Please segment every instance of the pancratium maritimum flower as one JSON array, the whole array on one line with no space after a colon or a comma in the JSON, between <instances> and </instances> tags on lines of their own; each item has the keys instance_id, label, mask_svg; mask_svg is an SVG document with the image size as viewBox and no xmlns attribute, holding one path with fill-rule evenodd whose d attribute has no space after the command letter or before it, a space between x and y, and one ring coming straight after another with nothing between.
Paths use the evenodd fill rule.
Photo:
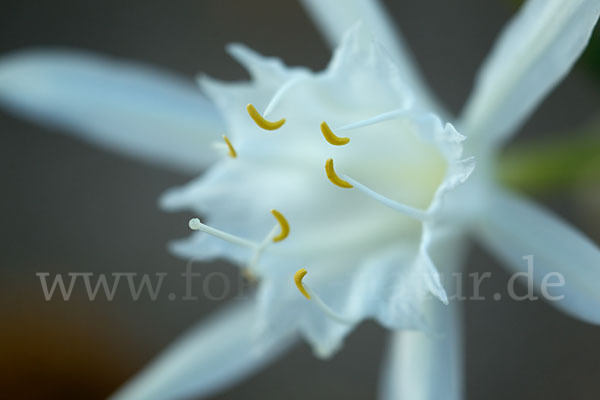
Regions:
<instances>
[{"instance_id":1,"label":"pancratium maritimum flower","mask_svg":"<svg viewBox=\"0 0 600 400\"><path fill-rule=\"evenodd\" d=\"M209 103L181 83L154 72L85 55L51 52L16 53L0 63L0 100L14 110L87 133L90 140L140 156L189 169L212 164L206 173L186 186L169 191L161 200L166 210L189 209L206 216L206 224L194 218L189 226L198 232L172 246L175 254L198 259L228 258L261 280L256 298L229 308L179 341L121 391L116 398L170 398L211 393L279 355L301 333L321 357L331 355L354 325L367 317L395 330L381 398L461 399L461 348L456 304L449 302L438 272L455 271L460 265L464 234L472 232L514 269L523 269L522 255L534 254L538 265L537 286L547 271L558 271L565 277L564 300L552 303L581 319L600 324L600 252L598 247L548 212L501 188L492 179L499 148L570 68L584 48L600 12L600 0L530 0L504 31L478 78L477 85L461 117L454 120L432 100L378 3L364 0L304 1L331 43L341 41L327 70L316 74L302 68L287 68L278 59L264 58L241 45L230 45L229 52L248 69L253 79L247 83L226 84L202 77L200 85L224 118L219 122ZM207 143L219 139L223 150L216 158ZM462 137L453 126L469 138L462 156ZM360 18L364 24L346 31ZM422 331L404 331L400 328L418 328ZM469 180L475 161L478 169Z\"/></svg>"}]
</instances>

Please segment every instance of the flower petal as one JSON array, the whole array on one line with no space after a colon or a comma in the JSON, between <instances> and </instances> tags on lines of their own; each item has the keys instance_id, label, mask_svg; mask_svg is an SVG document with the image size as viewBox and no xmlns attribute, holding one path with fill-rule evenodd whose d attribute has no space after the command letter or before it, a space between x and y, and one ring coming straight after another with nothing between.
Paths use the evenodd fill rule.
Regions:
<instances>
[{"instance_id":1,"label":"flower petal","mask_svg":"<svg viewBox=\"0 0 600 400\"><path fill-rule=\"evenodd\" d=\"M264 111L272 97L282 85L308 73L308 69L301 67L287 67L280 59L273 57L265 57L242 44L232 43L227 46L227 52L245 68L251 76L251 81L224 82L205 75L199 76L198 83L202 90L223 115L227 131L237 150L241 150L244 145L240 142L245 140L244 135L251 135L257 132L258 128L255 123L248 115L246 107L251 102L260 112Z\"/></svg>"},{"instance_id":2,"label":"flower petal","mask_svg":"<svg viewBox=\"0 0 600 400\"><path fill-rule=\"evenodd\" d=\"M201 323L172 345L144 370L111 397L115 400L120 399L170 399L194 396L204 397L233 384L249 375L278 356L293 343L294 337L289 330L283 330L281 336L269 335L257 336L252 328L255 317L255 303L251 301L244 301L229 307L207 321Z\"/></svg>"},{"instance_id":3,"label":"flower petal","mask_svg":"<svg viewBox=\"0 0 600 400\"><path fill-rule=\"evenodd\" d=\"M422 303L421 309L426 329L418 331L398 330L391 335L390 350L387 354L380 384L380 399L385 400L405 399L424 400L459 400L463 398L463 367L462 306L458 300L453 299L445 305L435 298L430 298ZM466 247L466 243L458 231L454 230L436 238L431 244L431 258L448 275L444 282L444 290L453 297L460 293L454 274L461 269Z\"/></svg>"},{"instance_id":4,"label":"flower petal","mask_svg":"<svg viewBox=\"0 0 600 400\"><path fill-rule=\"evenodd\" d=\"M281 272L271 273L263 277L258 296L260 310L258 323L263 332L276 332L283 328L293 326L297 328L311 345L317 357L328 358L341 348L343 340L354 327L365 319L372 318L387 327L424 328L421 306L426 299L430 298L428 282L430 272L420 269L420 264L415 261L416 247L395 241L371 250L370 256L358 265L356 260L365 257L364 251L348 254L339 254L304 264L309 273L303 280L329 309L345 320L341 322L327 315L314 299L308 300L298 291L292 278L297 265L286 264L285 259L280 259Z\"/></svg>"},{"instance_id":5,"label":"flower petal","mask_svg":"<svg viewBox=\"0 0 600 400\"><path fill-rule=\"evenodd\" d=\"M563 299L549 302L569 314L589 322L600 324L600 249L594 243L556 216L519 196L499 190L490 197L490 211L485 214L481 222L478 237L514 271L528 271L528 262L523 257L533 254L533 283L538 292L547 274L558 273L564 277L564 285L546 288L551 297L564 295ZM555 275L552 279L546 278L549 282L558 283L559 277Z\"/></svg>"},{"instance_id":6,"label":"flower petal","mask_svg":"<svg viewBox=\"0 0 600 400\"><path fill-rule=\"evenodd\" d=\"M429 332L404 330L393 333L382 379L379 399L384 400L408 399L415 400L459 400L463 398L463 384L462 380L463 372L461 323L460 316L460 304L454 300L447 306L435 300L430 300L426 307L426 314L431 324L436 330Z\"/></svg>"},{"instance_id":7,"label":"flower petal","mask_svg":"<svg viewBox=\"0 0 600 400\"><path fill-rule=\"evenodd\" d=\"M164 72L133 63L78 51L60 50L30 50L11 54L0 59L0 104L18 113L35 120L64 128L90 142L149 161L153 161L195 173L217 158L210 142L220 139L224 127L216 110L192 83Z\"/></svg>"},{"instance_id":8,"label":"flower petal","mask_svg":"<svg viewBox=\"0 0 600 400\"><path fill-rule=\"evenodd\" d=\"M529 0L505 29L479 73L474 90L463 112L461 128L468 136L484 136L483 142L495 142L505 140L513 133L550 91L568 72L585 47L600 13L600 0Z\"/></svg>"},{"instance_id":9,"label":"flower petal","mask_svg":"<svg viewBox=\"0 0 600 400\"><path fill-rule=\"evenodd\" d=\"M413 56L393 22L379 0L302 0L301 2L313 19L331 47L335 48L341 41L348 29L360 21L365 28L374 38L376 42L380 43L391 56L397 66L400 80L404 82L409 82L419 104L429 111L444 114L443 110L437 105L436 100L425 83L413 61Z\"/></svg>"}]
</instances>

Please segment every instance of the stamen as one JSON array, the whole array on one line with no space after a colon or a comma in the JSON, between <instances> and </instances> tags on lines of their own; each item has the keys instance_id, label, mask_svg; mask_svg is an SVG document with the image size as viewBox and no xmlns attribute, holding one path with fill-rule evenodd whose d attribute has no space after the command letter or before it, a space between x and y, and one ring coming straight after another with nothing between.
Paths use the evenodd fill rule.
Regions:
<instances>
[{"instance_id":1,"label":"stamen","mask_svg":"<svg viewBox=\"0 0 600 400\"><path fill-rule=\"evenodd\" d=\"M264 251L277 235L277 230L279 229L279 225L275 225L269 233L263 240L254 250L249 262L248 261L247 268L250 272L254 270L261 256Z\"/></svg>"},{"instance_id":2,"label":"stamen","mask_svg":"<svg viewBox=\"0 0 600 400\"><path fill-rule=\"evenodd\" d=\"M298 76L291 79L284 84L276 91L271 100L265 109L263 114L265 118L269 115L272 111L280 102L284 95L295 85L305 78L305 76Z\"/></svg>"},{"instance_id":3,"label":"stamen","mask_svg":"<svg viewBox=\"0 0 600 400\"><path fill-rule=\"evenodd\" d=\"M306 284L302 281L307 272L305 268L302 268L296 272L294 276L294 281L297 287L302 294L309 300L313 299L319 308L329 317L337 322L344 324L352 324L356 322L355 320L345 317L332 310L329 306L327 306L321 298Z\"/></svg>"},{"instance_id":4,"label":"stamen","mask_svg":"<svg viewBox=\"0 0 600 400\"><path fill-rule=\"evenodd\" d=\"M233 158L235 158L237 157L237 153L235 149L226 135L222 135L223 138L229 150L229 156Z\"/></svg>"},{"instance_id":5,"label":"stamen","mask_svg":"<svg viewBox=\"0 0 600 400\"><path fill-rule=\"evenodd\" d=\"M211 146L216 150L223 151L227 151L228 149L228 148L226 144L220 141L215 141L211 143Z\"/></svg>"},{"instance_id":6,"label":"stamen","mask_svg":"<svg viewBox=\"0 0 600 400\"><path fill-rule=\"evenodd\" d=\"M259 127L266 130L275 130L280 128L286 122L285 118L273 122L266 120L263 116L259 114L255 107L251 104L247 104L247 110L250 116Z\"/></svg>"},{"instance_id":7,"label":"stamen","mask_svg":"<svg viewBox=\"0 0 600 400\"><path fill-rule=\"evenodd\" d=\"M333 162L333 158L332 160L331 158L326 161L325 168L327 176L331 182L340 187L345 188L353 188L352 184L349 183L340 178L336 173L334 169Z\"/></svg>"},{"instance_id":8,"label":"stamen","mask_svg":"<svg viewBox=\"0 0 600 400\"><path fill-rule=\"evenodd\" d=\"M407 113L406 109L399 109L397 110L389 111L367 119L357 122L345 125L335 129L338 131L344 131L359 128L376 124L385 121L389 120L394 119Z\"/></svg>"},{"instance_id":9,"label":"stamen","mask_svg":"<svg viewBox=\"0 0 600 400\"><path fill-rule=\"evenodd\" d=\"M326 140L331 144L336 146L340 146L348 144L350 142L350 138L346 137L339 137L334 134L326 122L322 122L320 125L321 131Z\"/></svg>"},{"instance_id":10,"label":"stamen","mask_svg":"<svg viewBox=\"0 0 600 400\"><path fill-rule=\"evenodd\" d=\"M280 227L280 233L276 236L272 238L273 242L278 242L284 240L289 234L290 230L289 225L285 217L278 211L272 208L271 212L272 214L278 222Z\"/></svg>"},{"instance_id":11,"label":"stamen","mask_svg":"<svg viewBox=\"0 0 600 400\"><path fill-rule=\"evenodd\" d=\"M294 281L299 291L310 301L311 297L309 293L308 293L303 285L302 280L307 273L306 269L302 268L295 273L294 277Z\"/></svg>"},{"instance_id":12,"label":"stamen","mask_svg":"<svg viewBox=\"0 0 600 400\"><path fill-rule=\"evenodd\" d=\"M288 222L282 214L276 210L270 210L278 222L261 242L257 242L239 237L216 229L204 224L197 218L190 219L188 224L191 230L199 230L232 243L252 249L252 254L246 266L245 270L250 273L254 271L262 254L270 243L284 240L289 234L290 230Z\"/></svg>"},{"instance_id":13,"label":"stamen","mask_svg":"<svg viewBox=\"0 0 600 400\"><path fill-rule=\"evenodd\" d=\"M253 241L236 236L219 230L211 227L202 223L198 218L191 218L188 224L191 229L196 231L199 230L207 233L211 235L232 243L253 249L255 249L260 245Z\"/></svg>"},{"instance_id":14,"label":"stamen","mask_svg":"<svg viewBox=\"0 0 600 400\"><path fill-rule=\"evenodd\" d=\"M258 280L257 276L253 274L249 268L243 268L241 272L242 275L248 282L253 284L257 282Z\"/></svg>"},{"instance_id":15,"label":"stamen","mask_svg":"<svg viewBox=\"0 0 600 400\"><path fill-rule=\"evenodd\" d=\"M361 191L374 199L391 208L405 215L423 222L427 218L429 214L425 211L418 209L396 201L390 199L376 192L369 188L352 178L346 175L342 175L344 179L351 183L357 189Z\"/></svg>"}]
</instances>

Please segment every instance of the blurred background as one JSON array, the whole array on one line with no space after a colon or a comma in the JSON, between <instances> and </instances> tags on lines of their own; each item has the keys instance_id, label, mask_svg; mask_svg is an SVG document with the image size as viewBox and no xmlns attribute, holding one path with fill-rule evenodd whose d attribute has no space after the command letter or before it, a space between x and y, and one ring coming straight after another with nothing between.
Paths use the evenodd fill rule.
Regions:
<instances>
[{"instance_id":1,"label":"blurred background","mask_svg":"<svg viewBox=\"0 0 600 400\"><path fill-rule=\"evenodd\" d=\"M169 240L187 235L189 214L165 214L157 208L157 198L167 188L187 182L190 178L104 151L50 129L35 125L0 110L0 244L0 311L0 398L105 398L188 327L223 304L211 301L132 300L125 291L117 291L114 301L89 301L80 286L69 301L44 299L37 273L95 272L183 273L186 262L169 255L165 246ZM116 1L67 0L53 1L4 0L0 6L0 55L25 47L58 46L84 49L145 62L191 78L200 71L221 79L246 79L246 73L222 50L227 42L240 41L267 55L278 55L288 64L323 69L331 54L299 4L290 0ZM476 247L469 258L469 272L492 272L493 278L480 287L488 301L466 302L466 384L468 399L600 399L600 329L572 319L540 302L493 301L492 294L504 288L509 277L494 259ZM516 2L508 0L397 0L385 2L402 30L431 86L452 111L458 112L471 88L473 77L501 27L516 10ZM379 369L386 343L386 331L369 321L348 337L345 347L330 361L318 361L304 343L249 380L213 398L224 399L375 398ZM546 101L513 142L515 152L506 156L517 164L532 147L578 136L581 131L593 135L600 104L600 48L595 42L573 72ZM532 194L600 243L600 179L568 180L556 186L533 188L508 171L506 180ZM235 278L237 269L225 263L203 266L203 272L222 271ZM182 292L180 280L165 280L161 292Z\"/></svg>"}]
</instances>

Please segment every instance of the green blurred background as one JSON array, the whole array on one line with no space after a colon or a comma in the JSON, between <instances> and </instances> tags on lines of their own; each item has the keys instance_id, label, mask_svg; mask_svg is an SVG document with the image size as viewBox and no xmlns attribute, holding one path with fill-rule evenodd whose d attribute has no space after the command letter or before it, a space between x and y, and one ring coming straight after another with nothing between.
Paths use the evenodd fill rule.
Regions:
<instances>
[{"instance_id":1,"label":"green blurred background","mask_svg":"<svg viewBox=\"0 0 600 400\"><path fill-rule=\"evenodd\" d=\"M84 292L75 290L72 301L44 300L35 272L183 272L186 263L167 254L166 242L187 235L188 214L166 214L157 209L157 197L167 188L185 183L190 178L111 154L0 111L0 176L2 184L0 228L2 278L0 282L0 398L104 398L188 327L221 305L206 301L132 301L123 291L112 301L88 301ZM296 0L116 1L66 0L54 1L4 0L0 6L0 54L30 46L70 46L138 60L164 67L192 78L199 70L222 79L245 79L246 73L222 51L226 43L239 40L265 54L281 56L286 63L321 69L327 64L330 53ZM476 247L469 258L469 272L492 272L494 278L482 286L482 295L491 300L466 303L467 399L597 399L600 395L600 329L571 319L541 302L494 301L491 296L505 286L509 275L489 256ZM600 39L596 38L574 72L549 97L511 145L502 174L505 181L536 196L600 243L600 173L598 130L600 95ZM453 112L457 112L469 93L473 77L499 30L515 11L515 3L507 0L399 0L385 2L403 31L432 87ZM225 399L375 398L378 373L386 338L384 329L366 322L347 339L345 348L329 362L317 360L305 343L246 382L214 398ZM203 271L224 271L234 278L238 271L228 264L206 265ZM166 281L162 292L182 291L177 280Z\"/></svg>"}]
</instances>

